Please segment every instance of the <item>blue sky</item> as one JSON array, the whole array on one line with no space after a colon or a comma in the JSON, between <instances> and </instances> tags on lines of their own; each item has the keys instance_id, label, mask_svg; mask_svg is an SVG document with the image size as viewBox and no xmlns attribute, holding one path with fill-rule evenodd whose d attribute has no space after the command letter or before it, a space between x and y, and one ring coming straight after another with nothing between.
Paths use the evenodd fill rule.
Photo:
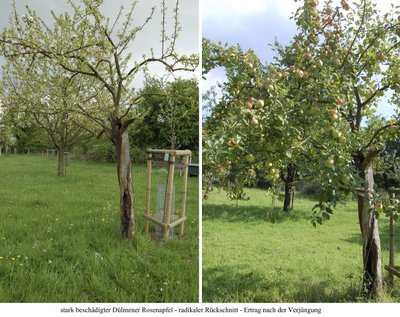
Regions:
<instances>
[{"instance_id":1,"label":"blue sky","mask_svg":"<svg viewBox=\"0 0 400 317\"><path fill-rule=\"evenodd\" d=\"M303 4L302 0L296 2L291 0L202 0L202 35L213 41L226 42L230 44L240 44L243 49L253 49L262 61L272 61L273 53L267 45L273 43L275 39L284 44L288 44L296 32L296 26L294 21L289 18L299 5ZM207 80L202 82L202 90L205 91L218 82L224 82L224 72L220 69L207 74ZM391 116L394 112L391 106L384 102L379 107L378 112L386 117ZM383 11L389 11L391 1L387 0L376 1L378 8ZM340 6L340 0L335 0L334 5ZM393 2L399 2L399 0L393 0ZM351 5L352 1L348 1Z\"/></svg>"}]
</instances>

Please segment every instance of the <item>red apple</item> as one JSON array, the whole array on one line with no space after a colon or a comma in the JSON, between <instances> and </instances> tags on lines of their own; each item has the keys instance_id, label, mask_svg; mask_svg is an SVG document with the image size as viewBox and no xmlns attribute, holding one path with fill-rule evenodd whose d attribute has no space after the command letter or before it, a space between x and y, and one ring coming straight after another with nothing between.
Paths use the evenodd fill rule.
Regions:
<instances>
[{"instance_id":1,"label":"red apple","mask_svg":"<svg viewBox=\"0 0 400 317\"><path fill-rule=\"evenodd\" d=\"M311 53L308 53L305 55L306 59L311 60L313 59L311 58L313 58Z\"/></svg>"},{"instance_id":2,"label":"red apple","mask_svg":"<svg viewBox=\"0 0 400 317\"><path fill-rule=\"evenodd\" d=\"M326 18L327 23L330 25L334 24L334 18L333 20L332 16L328 15Z\"/></svg>"},{"instance_id":3,"label":"red apple","mask_svg":"<svg viewBox=\"0 0 400 317\"><path fill-rule=\"evenodd\" d=\"M342 105L344 101L343 100L340 96L337 100L337 103L338 105Z\"/></svg>"}]
</instances>

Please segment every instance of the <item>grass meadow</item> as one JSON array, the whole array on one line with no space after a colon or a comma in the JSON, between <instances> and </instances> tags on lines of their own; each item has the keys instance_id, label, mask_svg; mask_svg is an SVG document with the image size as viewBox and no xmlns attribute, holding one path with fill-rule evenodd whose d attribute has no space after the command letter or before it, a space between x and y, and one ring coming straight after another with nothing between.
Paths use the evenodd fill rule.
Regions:
<instances>
[{"instance_id":1,"label":"grass meadow","mask_svg":"<svg viewBox=\"0 0 400 317\"><path fill-rule=\"evenodd\" d=\"M213 192L207 201L203 202L203 302L363 302L361 286L362 276L362 245L355 202L350 200L345 204L338 206L330 220L315 229L310 222L311 210L315 202L305 198L295 197L294 211L289 214L281 212L281 204L279 200L273 208L271 197L266 197L266 192L258 189L248 189L251 200L235 202L227 200L224 192ZM380 219L380 230L384 265L388 263L389 235L388 219ZM394 288L387 288L381 301L395 302L400 300L400 282L395 278ZM400 263L400 249L395 258L396 265ZM394 243L400 244L399 229ZM388 275L384 269L383 274Z\"/></svg>"},{"instance_id":2,"label":"grass meadow","mask_svg":"<svg viewBox=\"0 0 400 317\"><path fill-rule=\"evenodd\" d=\"M18 155L14 156L0 156L0 302L198 302L198 178L190 178L187 205L187 220L185 224L185 236L183 240L173 239L165 243L155 241L143 235L143 220L141 215L144 210L145 198L146 170L144 166L133 166L133 180L136 197L135 205L137 218L137 239L133 242L121 239L119 228L119 192L115 165L75 160L70 160L66 177L56 177L56 159L52 160L42 157Z\"/></svg>"}]
</instances>

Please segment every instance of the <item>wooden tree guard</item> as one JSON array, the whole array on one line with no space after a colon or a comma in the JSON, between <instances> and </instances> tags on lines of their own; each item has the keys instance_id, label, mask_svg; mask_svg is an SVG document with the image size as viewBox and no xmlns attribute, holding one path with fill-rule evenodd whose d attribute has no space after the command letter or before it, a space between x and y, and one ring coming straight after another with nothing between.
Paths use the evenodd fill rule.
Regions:
<instances>
[{"instance_id":1,"label":"wooden tree guard","mask_svg":"<svg viewBox=\"0 0 400 317\"><path fill-rule=\"evenodd\" d=\"M147 236L149 232L149 221L161 226L164 230L164 241L168 240L170 233L170 229L180 224L179 231L179 237L182 237L184 233L184 223L187 218L185 214L186 212L186 204L188 177L188 167L191 154L191 150L170 150L148 149L147 152L147 176L146 199L145 214L143 215L145 219L144 224L144 231ZM152 171L152 161L162 161L163 159L158 158L157 155L164 155L168 153L168 167L165 209L164 211L165 217L157 217L156 213L151 211L150 197L151 195ZM181 197L181 207L178 219L174 220L171 224L171 212L173 201L172 202L173 194L174 174L176 158L178 156L183 157L183 177Z\"/></svg>"},{"instance_id":2,"label":"wooden tree guard","mask_svg":"<svg viewBox=\"0 0 400 317\"><path fill-rule=\"evenodd\" d=\"M389 265L385 265L385 269L389 272L389 283L393 285L393 279L394 275L398 277L400 277L400 266L396 266L394 262L395 248L394 242L395 234L395 229L394 225L395 223L393 215L393 209L390 214L390 240L389 261ZM389 189L390 200L393 201L400 195L400 189L392 188Z\"/></svg>"}]
</instances>

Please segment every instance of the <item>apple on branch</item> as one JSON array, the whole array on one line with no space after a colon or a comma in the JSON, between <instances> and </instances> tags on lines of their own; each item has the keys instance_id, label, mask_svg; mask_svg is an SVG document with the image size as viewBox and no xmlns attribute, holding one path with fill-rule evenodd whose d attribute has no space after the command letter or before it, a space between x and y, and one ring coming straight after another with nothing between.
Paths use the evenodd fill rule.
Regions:
<instances>
[{"instance_id":1,"label":"apple on branch","mask_svg":"<svg viewBox=\"0 0 400 317\"><path fill-rule=\"evenodd\" d=\"M251 119L251 121L250 121L252 125L258 125L259 121L257 120L258 119L253 116Z\"/></svg>"},{"instance_id":2,"label":"apple on branch","mask_svg":"<svg viewBox=\"0 0 400 317\"><path fill-rule=\"evenodd\" d=\"M251 154L247 154L245 157L246 162L251 163L253 163L255 161L255 157Z\"/></svg>"},{"instance_id":3,"label":"apple on branch","mask_svg":"<svg viewBox=\"0 0 400 317\"><path fill-rule=\"evenodd\" d=\"M256 105L259 107L263 107L264 105L264 100L262 99L260 99L256 101Z\"/></svg>"},{"instance_id":4,"label":"apple on branch","mask_svg":"<svg viewBox=\"0 0 400 317\"><path fill-rule=\"evenodd\" d=\"M329 167L333 167L335 162L334 159L330 158L328 160L327 158L326 165Z\"/></svg>"},{"instance_id":5,"label":"apple on branch","mask_svg":"<svg viewBox=\"0 0 400 317\"><path fill-rule=\"evenodd\" d=\"M245 104L246 108L251 109L253 108L254 100L253 98L248 98L250 99L247 99Z\"/></svg>"},{"instance_id":6,"label":"apple on branch","mask_svg":"<svg viewBox=\"0 0 400 317\"><path fill-rule=\"evenodd\" d=\"M320 59L316 60L316 65L321 68L323 67L323 63L322 60L318 60Z\"/></svg>"}]
</instances>

